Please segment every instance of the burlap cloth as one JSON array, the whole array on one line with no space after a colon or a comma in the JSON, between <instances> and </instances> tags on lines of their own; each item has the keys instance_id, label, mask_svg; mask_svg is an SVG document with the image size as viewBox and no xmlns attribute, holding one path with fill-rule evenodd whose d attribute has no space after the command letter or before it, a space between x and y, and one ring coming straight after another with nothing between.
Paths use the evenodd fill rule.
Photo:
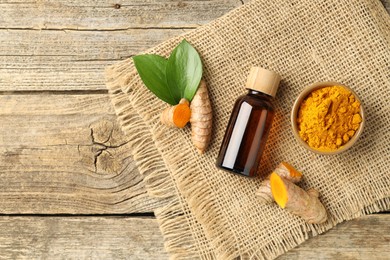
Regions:
<instances>
[{"instance_id":1,"label":"burlap cloth","mask_svg":"<svg viewBox=\"0 0 390 260\"><path fill-rule=\"evenodd\" d=\"M205 155L199 156L191 143L189 126L185 130L169 129L159 123L160 112L167 106L147 90L138 76L130 59L119 62L106 70L107 85L123 131L129 136L133 145L132 153L145 180L149 195L162 200L164 206L155 211L165 242L166 249L172 258L189 259L230 259L236 257L259 259L271 259L296 246L309 238L325 231L343 221L390 208L390 177L389 173L390 135L390 111L389 101L390 79L390 18L379 1L361 0L356 1L322 0L278 1L258 0L247 4L208 24L188 33L184 37L200 52L204 65L204 77L209 87L214 111L213 137L210 147ZM251 66L260 66L280 72L283 80L276 97L276 115L263 158L260 173L267 173L281 161L288 161L304 173L304 188L315 187L320 191L321 199L329 213L330 220L322 225L310 225L274 205L261 205L254 195L262 178L250 179L218 170L215 166L215 161L235 99L245 92L244 85ZM293 136L290 124L290 113L294 100L304 87L314 82L328 80L341 82L353 88L362 99L367 118L365 130L358 142L348 151L336 156L320 156L307 151L299 145ZM148 51L167 56L183 37L176 37Z\"/></svg>"}]
</instances>

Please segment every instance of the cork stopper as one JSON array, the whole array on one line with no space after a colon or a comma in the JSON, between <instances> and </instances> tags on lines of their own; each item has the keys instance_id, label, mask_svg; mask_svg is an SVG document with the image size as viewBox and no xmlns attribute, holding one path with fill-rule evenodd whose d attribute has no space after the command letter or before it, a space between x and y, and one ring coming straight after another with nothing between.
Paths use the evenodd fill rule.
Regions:
<instances>
[{"instance_id":1,"label":"cork stopper","mask_svg":"<svg viewBox=\"0 0 390 260\"><path fill-rule=\"evenodd\" d=\"M249 74L246 85L246 88L261 92L269 95L273 97L275 97L279 85L280 79L280 75L275 72L259 67L252 67Z\"/></svg>"}]
</instances>

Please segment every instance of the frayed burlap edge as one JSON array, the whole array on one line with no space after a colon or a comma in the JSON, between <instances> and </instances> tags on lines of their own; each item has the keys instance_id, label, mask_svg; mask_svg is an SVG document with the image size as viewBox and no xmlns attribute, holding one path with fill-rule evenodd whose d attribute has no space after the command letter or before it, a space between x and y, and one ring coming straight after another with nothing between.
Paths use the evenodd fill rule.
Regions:
<instances>
[{"instance_id":1,"label":"frayed burlap edge","mask_svg":"<svg viewBox=\"0 0 390 260\"><path fill-rule=\"evenodd\" d=\"M156 199L163 205L155 209L154 213L159 224L160 230L164 236L164 244L166 251L170 253L170 259L195 259L201 251L196 246L192 235L191 230L185 215L182 203L180 201L180 196L175 187L170 177L170 173L165 164L164 160L156 148L149 129L143 122L139 115L133 110L127 96L121 91L121 83L119 75L114 73L114 75L109 67L106 72L107 85L109 90L109 95L116 112L122 131L129 137L132 148L131 153L143 178L149 196ZM203 259L214 259L213 252L202 252Z\"/></svg>"},{"instance_id":2,"label":"frayed burlap edge","mask_svg":"<svg viewBox=\"0 0 390 260\"><path fill-rule=\"evenodd\" d=\"M129 84L132 78L136 75L134 70L131 70L132 64L131 60L127 60L106 69L106 76L109 93L123 131L130 137L132 148L132 154L142 175L149 195L162 201L164 206L157 208L155 212L161 231L164 236L166 251L170 253L171 259L193 259L197 257L205 259L211 259L215 258L214 252L201 250L196 244L179 198L179 193L172 180L164 158L155 143L150 126L148 127L131 104L128 93L122 92L123 88ZM357 193L347 201L345 205L340 205L339 212L324 225L307 225L300 226L283 235L257 251L247 253L243 258L256 259L272 259L299 245L309 238L325 232L339 223L365 215L390 209L390 197L385 197L376 201L362 193ZM189 190L193 198L199 199L189 201L190 206L194 208L193 214L202 220L210 208L196 201L202 201L201 197L207 197L207 190L198 185L196 189ZM231 258L238 257L233 240L230 249L221 245L214 239L212 230L206 230L205 234L215 249L219 258ZM186 186L195 179L184 178L178 181L180 186ZM216 225L214 229L226 229L223 225ZM352 206L356 201L360 201L359 205ZM361 205L368 205L361 210ZM214 218L214 213L209 217ZM128 88L129 92L133 91Z\"/></svg>"}]
</instances>

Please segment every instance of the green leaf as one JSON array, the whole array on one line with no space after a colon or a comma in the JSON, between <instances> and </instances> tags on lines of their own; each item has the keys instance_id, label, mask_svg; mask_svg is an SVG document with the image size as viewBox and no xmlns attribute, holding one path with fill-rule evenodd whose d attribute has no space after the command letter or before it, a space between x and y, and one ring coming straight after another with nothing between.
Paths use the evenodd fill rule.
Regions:
<instances>
[{"instance_id":1,"label":"green leaf","mask_svg":"<svg viewBox=\"0 0 390 260\"><path fill-rule=\"evenodd\" d=\"M133 57L134 64L142 80L148 89L152 92L159 98L167 103L173 105L178 104L180 100L180 96L173 96L172 92L167 83L166 74L166 69L168 61L163 57L158 55L150 54L143 55L138 55Z\"/></svg>"},{"instance_id":2,"label":"green leaf","mask_svg":"<svg viewBox=\"0 0 390 260\"><path fill-rule=\"evenodd\" d=\"M198 53L185 39L173 50L168 60L166 71L166 75L168 84L171 90L173 90L173 95L183 97L190 101L191 101L196 92L200 82L202 75L202 63Z\"/></svg>"}]
</instances>

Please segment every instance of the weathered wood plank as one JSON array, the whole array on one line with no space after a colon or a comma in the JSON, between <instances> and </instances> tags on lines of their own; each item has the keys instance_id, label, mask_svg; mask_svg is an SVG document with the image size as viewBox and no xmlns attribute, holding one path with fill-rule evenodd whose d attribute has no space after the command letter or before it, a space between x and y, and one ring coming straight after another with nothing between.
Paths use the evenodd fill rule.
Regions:
<instances>
[{"instance_id":1,"label":"weathered wood plank","mask_svg":"<svg viewBox=\"0 0 390 260\"><path fill-rule=\"evenodd\" d=\"M138 53L174 36L181 34L189 30L212 20L241 5L239 0L179 1L155 0L147 1L135 0L119 1L117 7L113 1L30 1L12 1L1 1L0 8L2 14L0 18L0 39L8 39L0 42L0 91L21 90L101 90L105 89L103 73L105 67L115 62Z\"/></svg>"},{"instance_id":2,"label":"weathered wood plank","mask_svg":"<svg viewBox=\"0 0 390 260\"><path fill-rule=\"evenodd\" d=\"M155 219L147 218L113 217L0 217L0 245L1 259L130 259L134 260L139 259L169 259L163 248L163 239Z\"/></svg>"},{"instance_id":3,"label":"weathered wood plank","mask_svg":"<svg viewBox=\"0 0 390 260\"><path fill-rule=\"evenodd\" d=\"M167 28L177 27L180 28L192 28L206 23L219 17L238 6L242 5L241 0L206 0L198 1L192 0L188 1L176 0L128 0L112 1L108 0L98 1L91 0L79 1L64 0L60 1L53 0L27 1L3 0L0 5L1 12L0 23L0 28L23 28L46 29L66 29L89 30L121 30L131 28L148 28L152 27Z\"/></svg>"},{"instance_id":4,"label":"weathered wood plank","mask_svg":"<svg viewBox=\"0 0 390 260\"><path fill-rule=\"evenodd\" d=\"M0 91L31 90L105 90L104 79L102 75L104 68L118 60L124 59L149 48L161 42L190 30L185 28L193 28L210 21L241 5L239 0L178 1L154 0L150 1L130 0L119 1L120 7L115 5L115 1L30 1L12 1L1 1L0 8L2 14L0 18L0 39L5 39L0 42Z\"/></svg>"},{"instance_id":5,"label":"weathered wood plank","mask_svg":"<svg viewBox=\"0 0 390 260\"><path fill-rule=\"evenodd\" d=\"M327 259L331 260L336 259L344 260L357 259L365 259L369 260L374 259L378 260L383 259L389 259L390 253L390 214L378 214L365 216L351 221L344 222L324 234L320 235L305 242L298 247L289 251L285 254L276 259L280 260L301 259Z\"/></svg>"},{"instance_id":6,"label":"weathered wood plank","mask_svg":"<svg viewBox=\"0 0 390 260\"><path fill-rule=\"evenodd\" d=\"M148 198L139 174L132 159L129 155L130 145L117 124L113 109L107 96L102 94L88 95L0 95L0 213L43 213L47 214L66 213L77 214L151 212L159 203Z\"/></svg>"},{"instance_id":7,"label":"weathered wood plank","mask_svg":"<svg viewBox=\"0 0 390 260\"><path fill-rule=\"evenodd\" d=\"M172 37L188 31L183 29L165 30L147 29L149 30L135 30L108 32L72 31L45 31L23 30L12 30L8 31L0 30L0 39L7 39L7 41L0 41L0 91L35 90L106 90L103 73L105 67L117 61L136 54Z\"/></svg>"},{"instance_id":8,"label":"weathered wood plank","mask_svg":"<svg viewBox=\"0 0 390 260\"><path fill-rule=\"evenodd\" d=\"M0 57L26 57L30 58L35 56L41 58L40 60L44 66L46 61L51 61L49 57L55 57L59 58L54 62L60 62L65 56L65 61L80 61L122 59L140 52L178 34L186 32L190 30L182 29L132 29L124 31L105 31L101 32L64 30L57 31L47 30L0 30L0 39L8 39L0 42ZM25 67L15 67L12 62L5 62L8 60L2 60L7 67L23 69ZM30 68L35 70L36 65ZM24 60L30 62L35 60Z\"/></svg>"},{"instance_id":9,"label":"weathered wood plank","mask_svg":"<svg viewBox=\"0 0 390 260\"><path fill-rule=\"evenodd\" d=\"M2 216L0 220L0 246L1 256L7 259L55 259L59 258L74 259L89 259L93 258L106 259L167 259L168 257L163 248L163 239L155 219L151 218L115 217L20 217L10 217ZM368 259L387 259L390 254L390 215L380 214L367 216L341 224L324 234L311 239L277 259Z\"/></svg>"}]
</instances>

